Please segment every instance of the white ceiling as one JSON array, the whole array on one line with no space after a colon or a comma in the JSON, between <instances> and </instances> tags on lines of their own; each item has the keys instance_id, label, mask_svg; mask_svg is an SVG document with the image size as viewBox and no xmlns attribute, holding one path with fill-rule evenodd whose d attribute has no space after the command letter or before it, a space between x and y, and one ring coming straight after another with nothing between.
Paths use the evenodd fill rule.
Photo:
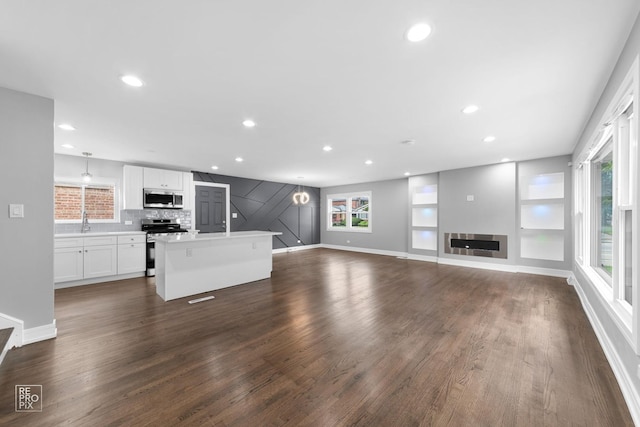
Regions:
<instances>
[{"instance_id":1,"label":"white ceiling","mask_svg":"<svg viewBox=\"0 0 640 427\"><path fill-rule=\"evenodd\" d=\"M0 0L0 86L55 99L56 124L71 123L77 131L55 130L55 152L76 155L88 150L97 158L208 172L215 163L221 174L319 186L401 178L406 171L416 174L499 162L503 158L522 160L570 153L597 101L640 9L639 0L367 0L271 0L138 0L134 1L40 0ZM434 28L430 37L422 43L410 43L403 38L408 27L418 22L427 22ZM123 85L118 78L124 74L137 74L146 84L137 89ZM477 104L481 109L470 117L460 112L468 104ZM241 126L244 118L252 118L258 125L251 129ZM488 144L481 140L490 133L497 141ZM334 148L330 153L321 149L326 143ZM74 149L61 148L62 143L73 143ZM246 159L242 164L233 161L238 155ZM407 139L416 140L414 145L400 144Z\"/></svg>"}]
</instances>

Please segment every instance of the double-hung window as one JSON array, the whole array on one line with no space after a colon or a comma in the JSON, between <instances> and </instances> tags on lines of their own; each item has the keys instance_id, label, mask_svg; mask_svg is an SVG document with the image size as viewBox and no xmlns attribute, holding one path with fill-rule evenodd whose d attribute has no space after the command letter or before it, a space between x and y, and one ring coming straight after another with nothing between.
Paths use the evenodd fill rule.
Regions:
<instances>
[{"instance_id":1,"label":"double-hung window","mask_svg":"<svg viewBox=\"0 0 640 427\"><path fill-rule=\"evenodd\" d=\"M602 120L602 124L591 143L578 157L579 164L576 171L574 188L577 194L575 199L576 263L599 293L613 318L636 351L640 355L640 317L637 308L640 303L640 295L638 287L638 218L637 214L638 184L637 116L638 100L638 59Z\"/></svg>"},{"instance_id":2,"label":"double-hung window","mask_svg":"<svg viewBox=\"0 0 640 427\"><path fill-rule=\"evenodd\" d=\"M372 228L372 202L371 191L354 193L327 195L328 216L327 219L327 229L334 231L371 232Z\"/></svg>"}]
</instances>

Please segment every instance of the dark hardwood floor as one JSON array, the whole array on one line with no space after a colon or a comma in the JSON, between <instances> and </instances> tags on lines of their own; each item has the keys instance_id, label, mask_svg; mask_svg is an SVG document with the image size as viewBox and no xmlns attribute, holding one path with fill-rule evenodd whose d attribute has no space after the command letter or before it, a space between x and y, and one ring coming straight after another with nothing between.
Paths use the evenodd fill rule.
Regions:
<instances>
[{"instance_id":1,"label":"dark hardwood floor","mask_svg":"<svg viewBox=\"0 0 640 427\"><path fill-rule=\"evenodd\" d=\"M151 281L138 279L55 291L58 338L11 350L0 368L0 425L22 426L195 425L222 426L338 426L349 425L376 426L618 426L633 425L621 392L575 293L563 279L462 268L396 258L323 249L316 249L275 255L272 279L213 292L215 299L189 306L188 298L164 303L157 295ZM14 386L22 384L43 385L43 411L39 413L14 413Z\"/></svg>"}]
</instances>

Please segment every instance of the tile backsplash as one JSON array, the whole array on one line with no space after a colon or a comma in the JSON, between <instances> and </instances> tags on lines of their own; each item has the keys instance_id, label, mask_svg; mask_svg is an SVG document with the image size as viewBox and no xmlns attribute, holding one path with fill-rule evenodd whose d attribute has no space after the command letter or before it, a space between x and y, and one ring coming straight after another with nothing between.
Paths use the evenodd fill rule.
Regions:
<instances>
[{"instance_id":1,"label":"tile backsplash","mask_svg":"<svg viewBox=\"0 0 640 427\"><path fill-rule=\"evenodd\" d=\"M141 220L145 218L178 218L183 227L187 229L191 229L191 210L155 209L145 209L143 210L120 210L120 223L100 223L89 221L91 232L141 231ZM54 234L74 233L81 231L81 222L70 224L54 224ZM132 225L125 225L125 221L131 221Z\"/></svg>"}]
</instances>

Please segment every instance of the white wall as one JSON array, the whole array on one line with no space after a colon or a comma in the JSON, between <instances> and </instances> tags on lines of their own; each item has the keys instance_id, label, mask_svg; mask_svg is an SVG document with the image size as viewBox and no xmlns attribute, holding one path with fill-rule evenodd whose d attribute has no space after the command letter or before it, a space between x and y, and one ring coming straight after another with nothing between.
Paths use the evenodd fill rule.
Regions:
<instances>
[{"instance_id":1,"label":"white wall","mask_svg":"<svg viewBox=\"0 0 640 427\"><path fill-rule=\"evenodd\" d=\"M6 89L0 87L0 180L3 184L0 194L0 312L24 321L26 329L53 324L54 319L53 252L53 137L54 105L53 100ZM24 218L8 219L8 204L24 204Z\"/></svg>"}]
</instances>

